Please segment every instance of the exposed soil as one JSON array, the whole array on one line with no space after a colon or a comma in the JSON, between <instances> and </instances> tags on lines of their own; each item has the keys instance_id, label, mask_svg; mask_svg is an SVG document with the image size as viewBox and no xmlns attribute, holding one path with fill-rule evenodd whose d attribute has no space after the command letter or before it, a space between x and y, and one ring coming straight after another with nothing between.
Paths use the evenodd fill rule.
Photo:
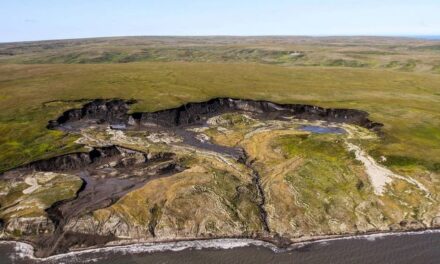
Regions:
<instances>
[{"instance_id":1,"label":"exposed soil","mask_svg":"<svg viewBox=\"0 0 440 264\"><path fill-rule=\"evenodd\" d=\"M5 173L0 177L7 179L22 177L31 171L45 171L62 172L78 175L83 181L83 185L74 199L57 203L47 210L48 215L56 228L54 233L29 239L35 246L37 256L46 256L66 252L73 246L87 246L102 245L117 238L113 236L102 236L79 234L67 232L62 228L71 219L111 205L127 193L142 186L150 180L171 175L183 170L173 153L160 153L153 155L116 146L95 148L87 153L73 153L33 162ZM294 104L278 104L266 101L259 101L224 98L217 98L205 102L185 104L179 107L160 111L129 114L129 108L135 101L126 101L119 99L105 100L99 99L86 104L82 108L65 111L57 120L50 121L47 127L75 133L81 129L92 126L109 126L114 129L133 130L165 131L183 138L182 144L198 149L203 149L230 156L253 170L253 182L259 197L258 205L261 219L265 232L270 232L267 222L267 214L264 208L265 200L258 173L252 169L252 164L242 149L221 146L195 139L196 134L186 129L191 127L205 125L208 118L227 112L243 112L252 113L255 117L263 119L277 119L288 117L311 120L319 120L355 124L373 130L379 130L382 124L369 121L367 112L351 109L328 109L310 105ZM151 223L153 236L155 223ZM272 238L281 241L286 242L281 238Z\"/></svg>"},{"instance_id":2,"label":"exposed soil","mask_svg":"<svg viewBox=\"0 0 440 264\"><path fill-rule=\"evenodd\" d=\"M95 148L87 153L73 153L35 162L5 173L1 178L8 179L22 177L33 171L53 171L77 175L83 180L83 184L74 199L55 203L50 208L46 209L48 216L55 226L55 233L47 235L40 235L35 239L29 239L34 243L37 256L46 256L66 252L71 246L80 245L92 246L117 239L113 236L93 237L64 231L63 227L71 218L90 213L98 209L110 206L127 193L142 186L148 181L158 178L172 175L182 170L173 153L158 153L153 155L113 146L109 147Z\"/></svg>"},{"instance_id":3,"label":"exposed soil","mask_svg":"<svg viewBox=\"0 0 440 264\"><path fill-rule=\"evenodd\" d=\"M188 103L176 108L152 112L139 112L128 115L129 106L136 102L132 100L126 101L120 99L106 100L99 99L86 104L80 109L73 109L65 112L56 120L49 121L48 128L73 129L74 127L70 126L74 121L83 120L93 123L101 123L106 122L110 124L123 127L132 126L152 126L173 127L203 124L208 118L213 116L228 112L245 111L260 114L262 118L276 119L285 116L309 120L319 120L355 124L370 129L379 129L383 124L374 122L368 119L368 113L366 112L354 109L344 109L324 108L312 105L298 104L278 104L267 101L246 100L227 98L217 98L204 102L192 103Z\"/></svg>"}]
</instances>

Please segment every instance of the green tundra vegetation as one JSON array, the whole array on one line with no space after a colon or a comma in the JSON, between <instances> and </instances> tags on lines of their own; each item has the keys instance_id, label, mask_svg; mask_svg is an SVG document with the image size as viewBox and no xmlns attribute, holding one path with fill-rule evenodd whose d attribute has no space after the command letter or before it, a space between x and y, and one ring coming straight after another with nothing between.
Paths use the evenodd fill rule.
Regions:
<instances>
[{"instance_id":1,"label":"green tundra vegetation","mask_svg":"<svg viewBox=\"0 0 440 264\"><path fill-rule=\"evenodd\" d=\"M332 37L320 38L298 37L130 37L128 38L107 38L32 42L20 43L8 43L0 45L0 63L51 64L79 64L149 62L248 62L289 66L308 66L349 67L391 69L398 71L437 72L440 59L440 46L437 42L407 38L357 37Z\"/></svg>"}]
</instances>

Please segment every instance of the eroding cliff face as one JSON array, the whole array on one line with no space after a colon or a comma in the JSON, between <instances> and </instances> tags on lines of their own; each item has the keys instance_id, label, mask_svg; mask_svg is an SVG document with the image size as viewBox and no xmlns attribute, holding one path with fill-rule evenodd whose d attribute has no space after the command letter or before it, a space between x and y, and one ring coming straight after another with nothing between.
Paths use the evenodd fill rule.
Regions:
<instances>
[{"instance_id":1,"label":"eroding cliff face","mask_svg":"<svg viewBox=\"0 0 440 264\"><path fill-rule=\"evenodd\" d=\"M128 115L129 105L134 103L134 101L127 101L118 99L110 100L106 100L98 99L86 104L80 109L75 109L69 110L65 112L56 120L50 121L47 128L55 128L61 124L72 123L76 121L85 120L94 120L97 122L124 123L128 119Z\"/></svg>"},{"instance_id":2,"label":"eroding cliff face","mask_svg":"<svg viewBox=\"0 0 440 264\"><path fill-rule=\"evenodd\" d=\"M240 111L260 114L262 118L267 118L294 117L300 119L347 123L358 125L370 129L379 129L382 125L368 119L368 113L359 110L351 109L340 109L324 108L316 106L300 104L278 104L267 101L244 100L240 99L224 98L217 98L205 102L195 103L188 103L179 107L155 112L140 112L128 115L129 105L135 101L111 100L95 100L83 106L83 108L66 111L62 116L55 120L49 122L48 128L70 128L77 121L92 121L96 123L101 123L106 122L110 124L123 127L128 126L141 125L145 126L152 125L157 125L165 127L185 126L190 125L203 124L209 118L223 113Z\"/></svg>"},{"instance_id":3,"label":"eroding cliff face","mask_svg":"<svg viewBox=\"0 0 440 264\"><path fill-rule=\"evenodd\" d=\"M95 100L78 109L67 110L56 120L49 122L48 128L78 134L78 143L90 148L88 152L73 153L33 162L0 175L0 214L5 237L33 241L38 256L46 256L68 251L73 248L103 245L111 241L134 240L155 241L221 237L250 237L269 240L282 245L326 235L339 235L366 232L398 230L412 230L438 226L440 205L435 195L438 191L431 178L401 175L385 183L381 194L375 192L370 173L348 146L380 140L376 133L382 125L369 120L367 112L351 109L327 109L310 105L286 104L225 98L219 98L199 103L189 103L176 108L154 112L129 113L129 106L135 101L113 100ZM45 192L59 195L46 197ZM29 208L40 208L33 211L29 214Z\"/></svg>"}]
</instances>

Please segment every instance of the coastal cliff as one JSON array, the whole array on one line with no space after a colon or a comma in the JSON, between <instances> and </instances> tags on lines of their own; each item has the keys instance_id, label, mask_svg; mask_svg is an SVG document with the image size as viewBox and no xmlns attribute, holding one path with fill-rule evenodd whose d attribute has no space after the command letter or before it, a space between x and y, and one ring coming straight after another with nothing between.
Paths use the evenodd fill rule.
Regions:
<instances>
[{"instance_id":1,"label":"coastal cliff","mask_svg":"<svg viewBox=\"0 0 440 264\"><path fill-rule=\"evenodd\" d=\"M354 109L328 109L311 105L287 104L227 98L218 98L203 102L186 104L175 108L153 112L129 112L134 100L100 99L84 104L82 108L68 110L55 120L50 121L47 127L78 135L77 143L89 148L89 152L78 152L36 161L6 172L0 175L0 211L2 238L29 241L34 245L36 255L41 257L92 246L102 246L114 241L161 241L226 237L241 237L261 239L284 247L295 242L327 236L403 230L415 230L438 227L440 222L438 194L437 174L407 175L390 171L361 149L381 140L378 134L382 125L370 120L366 112Z\"/></svg>"}]
</instances>

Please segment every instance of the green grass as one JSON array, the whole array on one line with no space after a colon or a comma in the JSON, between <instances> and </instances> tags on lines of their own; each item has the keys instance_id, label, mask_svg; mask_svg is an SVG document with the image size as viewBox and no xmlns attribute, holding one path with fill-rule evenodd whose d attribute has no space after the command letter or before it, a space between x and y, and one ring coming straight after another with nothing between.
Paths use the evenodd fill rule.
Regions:
<instances>
[{"instance_id":1,"label":"green grass","mask_svg":"<svg viewBox=\"0 0 440 264\"><path fill-rule=\"evenodd\" d=\"M302 161L298 168L286 174L284 178L296 192L295 198L300 206L293 218L297 223L313 231L327 228L331 228L329 219L338 220L350 227L357 228L361 222L369 223L373 226L380 226L387 222L392 223L398 222L403 219L415 219L419 220L426 219L426 214L436 213L435 205L431 208L424 193L405 182L395 180L392 185L388 186L389 192L382 201L377 201L367 177L363 172L363 165L355 160L354 154L347 151L341 136L331 135L315 135L308 136L300 135L284 136L277 139L272 148L281 148L282 152L286 154L288 158L300 157ZM408 166L409 163L418 161L410 159L403 159L392 156L386 161L395 166ZM308 216L313 216L313 221L307 221Z\"/></svg>"},{"instance_id":2,"label":"green grass","mask_svg":"<svg viewBox=\"0 0 440 264\"><path fill-rule=\"evenodd\" d=\"M357 178L356 174L351 170L350 165L357 164L354 155L346 150L343 140L340 136L330 135L320 135L313 134L308 136L285 136L278 139L276 145L282 148L284 153L287 153L289 157L300 157L305 160L304 164L295 172L295 177L289 176L288 180L292 181L299 179L306 182L308 186L304 190L310 190L309 196L313 191L320 190L327 194L337 192L347 192L359 184L356 180L351 181L347 181L347 178ZM346 183L340 184L341 179ZM308 201L311 199L304 199Z\"/></svg>"},{"instance_id":3,"label":"green grass","mask_svg":"<svg viewBox=\"0 0 440 264\"><path fill-rule=\"evenodd\" d=\"M359 173L362 169L362 165L358 163L352 153L347 152L342 136L313 134L308 136L304 135L293 135L280 137L274 143L274 148L281 148L288 158L300 157L302 161L298 168L287 173L284 177L285 181L296 191L295 204L298 204L297 212L293 217L296 224L314 232L318 230L330 231L338 228L330 225L330 219L339 221L351 228L360 222L355 208L364 201L371 199L371 188L367 179L361 177ZM363 210L374 217L374 210L369 206ZM306 220L311 216L313 220Z\"/></svg>"},{"instance_id":4,"label":"green grass","mask_svg":"<svg viewBox=\"0 0 440 264\"><path fill-rule=\"evenodd\" d=\"M257 218L259 213L258 208L256 205L258 195L256 192L255 187L251 184L244 185L237 176L227 172L219 170L214 170L213 173L214 177L214 181L204 186L204 189L216 194L224 204L227 209L228 207L228 212L234 221L241 221L244 227L246 225L246 220ZM241 214L244 217L240 217Z\"/></svg>"},{"instance_id":5,"label":"green grass","mask_svg":"<svg viewBox=\"0 0 440 264\"><path fill-rule=\"evenodd\" d=\"M349 159L354 159L354 156L347 152L343 142L342 136L327 134L303 134L305 135L291 136L285 136L280 138L276 143L276 145L282 147L284 151L289 154L289 156L301 157L306 159L310 159L314 158L326 160L329 162L340 162Z\"/></svg>"},{"instance_id":6,"label":"green grass","mask_svg":"<svg viewBox=\"0 0 440 264\"><path fill-rule=\"evenodd\" d=\"M173 62L167 63L90 64L28 65L0 65L0 144L2 148L0 155L0 171L37 159L72 151L79 148L73 142L75 138L56 131L50 131L45 128L48 120L58 117L63 111L81 104L81 100L99 98L112 98L139 99L139 103L134 106L133 111L148 111L174 107L189 101L201 101L220 96L270 100L281 103L306 103L329 107L355 108L368 111L374 121L384 123L382 144L376 150L382 155L393 155L410 157L432 164L440 163L440 112L438 108L440 101L440 76L435 74L396 72L380 70L331 67L294 67L290 68L257 64L219 63L196 63ZM62 100L56 103L51 101Z\"/></svg>"}]
</instances>

